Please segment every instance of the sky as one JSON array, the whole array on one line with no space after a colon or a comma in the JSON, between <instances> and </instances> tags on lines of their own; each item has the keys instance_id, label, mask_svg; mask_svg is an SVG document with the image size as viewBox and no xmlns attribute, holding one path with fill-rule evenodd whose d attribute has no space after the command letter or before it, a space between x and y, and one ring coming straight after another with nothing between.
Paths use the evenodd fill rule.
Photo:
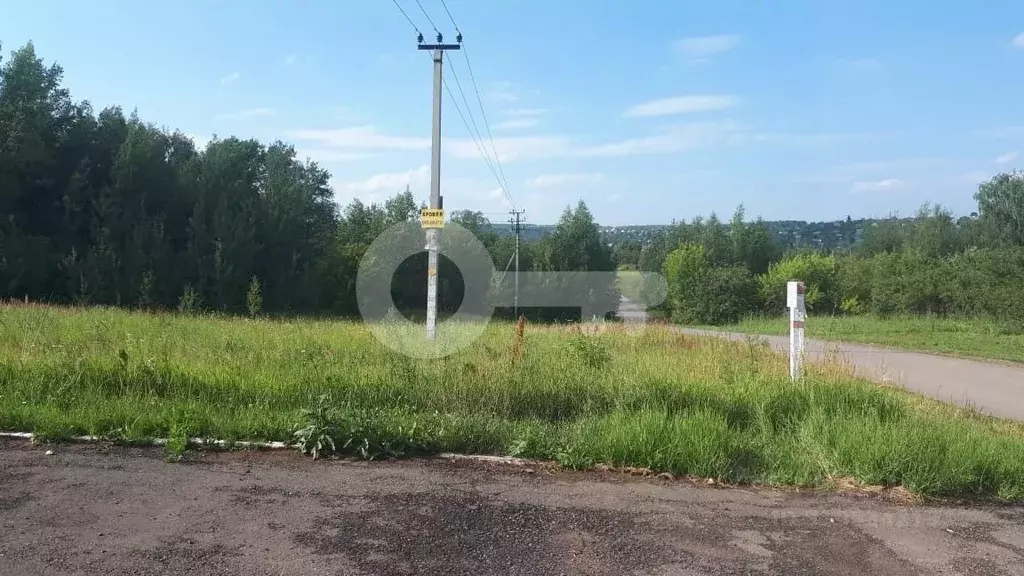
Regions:
<instances>
[{"instance_id":1,"label":"sky","mask_svg":"<svg viewBox=\"0 0 1024 576\"><path fill-rule=\"evenodd\" d=\"M1024 167L1024 3L1014 0L972 2L779 0L771 3L730 0L715 1L446 0L454 23L437 0L183 0L172 2L93 0L87 2L0 0L0 37L5 55L31 40L46 63L60 63L73 98L89 100L97 111L111 104L137 110L144 120L191 134L200 146L215 136L283 140L330 171L337 202L380 202L409 186L418 201L429 198L433 71L430 55L417 49L416 28L431 42L435 26L452 42L458 25L465 50L445 54L444 76L451 92L443 97L441 185L447 211L470 208L503 222L512 203L533 223L554 223L565 208L583 199L602 225L659 224L715 213L727 219L741 202L749 218L817 220L912 214L925 202L938 202L960 215L975 211L977 185L994 174Z\"/></svg>"}]
</instances>

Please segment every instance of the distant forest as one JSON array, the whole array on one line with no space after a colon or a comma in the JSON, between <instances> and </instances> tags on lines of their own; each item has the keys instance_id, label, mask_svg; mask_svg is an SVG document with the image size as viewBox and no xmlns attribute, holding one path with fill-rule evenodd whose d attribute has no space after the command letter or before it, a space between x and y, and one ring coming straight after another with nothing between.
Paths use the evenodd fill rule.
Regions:
<instances>
[{"instance_id":1,"label":"distant forest","mask_svg":"<svg viewBox=\"0 0 1024 576\"><path fill-rule=\"evenodd\" d=\"M909 226L916 220L912 217L898 218L866 218L854 219L849 216L844 220L812 222L797 220L763 221L764 225L779 248L784 251L808 249L842 252L852 250L862 239L865 231L874 226L896 222ZM647 225L599 226L602 239L613 248L618 248L629 240L646 244L672 229L672 224ZM525 225L520 236L525 241L537 240L555 230L555 225ZM510 224L491 223L491 230L500 236L512 236Z\"/></svg>"}]
</instances>

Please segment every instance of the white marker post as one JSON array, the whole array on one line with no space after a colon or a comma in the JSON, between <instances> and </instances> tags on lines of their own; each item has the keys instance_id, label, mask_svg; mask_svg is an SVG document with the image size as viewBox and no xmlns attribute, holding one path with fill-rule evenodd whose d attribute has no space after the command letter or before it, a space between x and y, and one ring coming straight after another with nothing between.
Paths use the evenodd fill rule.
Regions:
<instances>
[{"instance_id":1,"label":"white marker post","mask_svg":"<svg viewBox=\"0 0 1024 576\"><path fill-rule=\"evenodd\" d=\"M787 285L787 306L790 312L790 355L789 362L791 379L795 381L801 377L804 354L804 327L806 315L805 308L805 288L803 283L798 281L789 281Z\"/></svg>"}]
</instances>

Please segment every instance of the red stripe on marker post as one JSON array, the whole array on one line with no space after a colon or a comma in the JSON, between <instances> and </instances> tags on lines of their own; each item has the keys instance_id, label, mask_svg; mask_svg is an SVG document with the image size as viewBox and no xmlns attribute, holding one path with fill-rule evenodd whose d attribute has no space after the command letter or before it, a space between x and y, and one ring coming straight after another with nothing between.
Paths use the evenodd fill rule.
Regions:
<instances>
[{"instance_id":1,"label":"red stripe on marker post","mask_svg":"<svg viewBox=\"0 0 1024 576\"><path fill-rule=\"evenodd\" d=\"M792 323L792 327L795 328L804 328L804 322L802 321L793 321Z\"/></svg>"}]
</instances>

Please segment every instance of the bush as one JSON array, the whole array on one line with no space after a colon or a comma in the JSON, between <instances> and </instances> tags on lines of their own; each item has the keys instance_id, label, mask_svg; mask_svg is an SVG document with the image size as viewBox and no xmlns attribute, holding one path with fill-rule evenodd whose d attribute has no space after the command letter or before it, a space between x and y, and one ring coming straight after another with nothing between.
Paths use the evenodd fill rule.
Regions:
<instances>
[{"instance_id":1,"label":"bush","mask_svg":"<svg viewBox=\"0 0 1024 576\"><path fill-rule=\"evenodd\" d=\"M248 312L251 317L256 317L261 313L263 300L262 298L261 285L259 279L255 276L253 276L250 282L246 300L247 308Z\"/></svg>"},{"instance_id":2,"label":"bush","mask_svg":"<svg viewBox=\"0 0 1024 576\"><path fill-rule=\"evenodd\" d=\"M883 316L903 314L933 314L946 315L953 311L950 295L950 281L948 271L947 260L925 257L911 250L899 253L881 254L874 257L875 267L873 272L871 298L871 308L874 313Z\"/></svg>"},{"instance_id":3,"label":"bush","mask_svg":"<svg viewBox=\"0 0 1024 576\"><path fill-rule=\"evenodd\" d=\"M753 274L744 267L724 267L711 269L704 274L702 281L693 289L692 308L687 311L699 324L718 325L738 322L744 316L756 311L760 303L757 280Z\"/></svg>"},{"instance_id":4,"label":"bush","mask_svg":"<svg viewBox=\"0 0 1024 576\"><path fill-rule=\"evenodd\" d=\"M808 311L827 313L835 312L839 303L837 291L837 264L834 256L811 253L801 253L789 257L770 266L768 272L760 277L760 290L765 312L772 314L780 314L785 310L786 296L786 286L789 281L802 281L805 286L805 303Z\"/></svg>"},{"instance_id":5,"label":"bush","mask_svg":"<svg viewBox=\"0 0 1024 576\"><path fill-rule=\"evenodd\" d=\"M858 314L867 312L870 308L873 276L874 276L874 259L848 255L836 258L836 300L840 302L840 310L845 314Z\"/></svg>"},{"instance_id":6,"label":"bush","mask_svg":"<svg viewBox=\"0 0 1024 576\"><path fill-rule=\"evenodd\" d=\"M188 283L184 288L183 293L179 300L178 309L180 313L190 314L198 312L202 309L202 299L198 292Z\"/></svg>"},{"instance_id":7,"label":"bush","mask_svg":"<svg viewBox=\"0 0 1024 576\"><path fill-rule=\"evenodd\" d=\"M694 243L684 243L668 254L662 267L662 272L666 279L668 286L668 302L674 317L677 321L686 323L699 321L694 313L699 312L699 305L695 302L696 292L704 281L711 264L706 251L702 245Z\"/></svg>"}]
</instances>

